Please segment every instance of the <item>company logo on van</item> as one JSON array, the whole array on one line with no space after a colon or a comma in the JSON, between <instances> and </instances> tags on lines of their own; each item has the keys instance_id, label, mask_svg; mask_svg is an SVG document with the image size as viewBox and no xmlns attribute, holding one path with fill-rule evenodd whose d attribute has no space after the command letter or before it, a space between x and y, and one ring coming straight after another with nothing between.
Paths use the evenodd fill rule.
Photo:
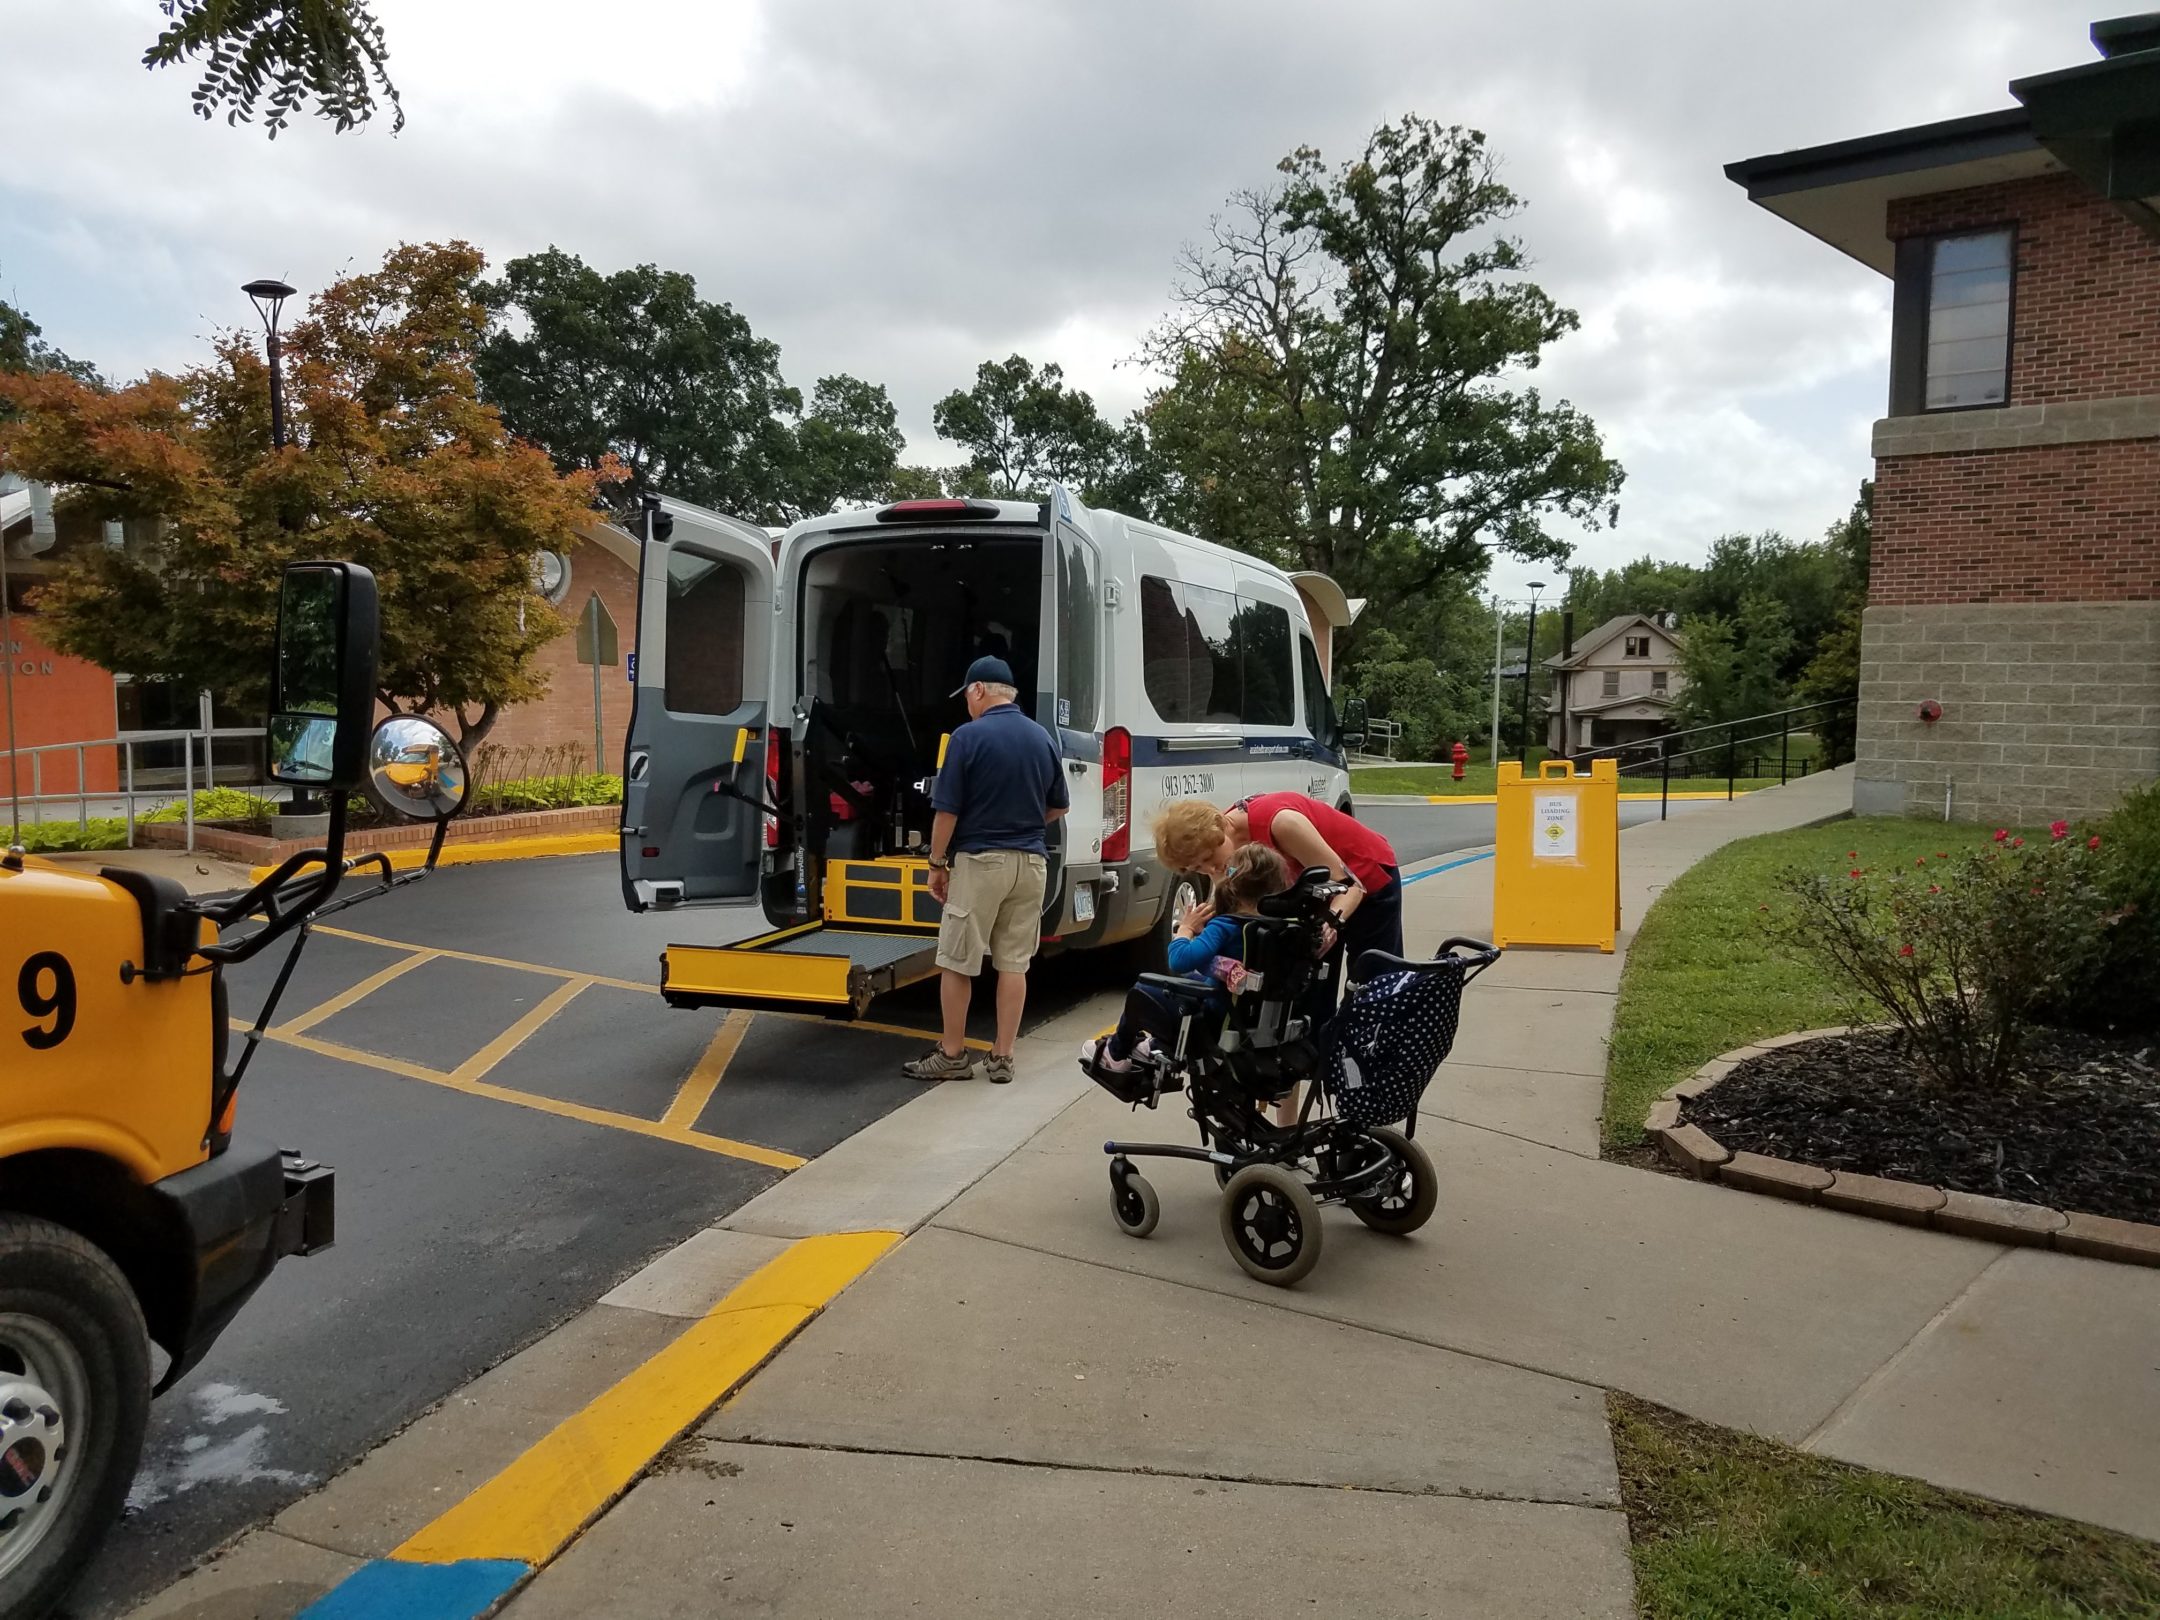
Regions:
<instances>
[{"instance_id":1,"label":"company logo on van","mask_svg":"<svg viewBox=\"0 0 2160 1620\"><path fill-rule=\"evenodd\" d=\"M1254 758L1269 757L1286 757L1292 752L1289 744L1264 744L1256 743L1248 745L1248 757Z\"/></svg>"}]
</instances>

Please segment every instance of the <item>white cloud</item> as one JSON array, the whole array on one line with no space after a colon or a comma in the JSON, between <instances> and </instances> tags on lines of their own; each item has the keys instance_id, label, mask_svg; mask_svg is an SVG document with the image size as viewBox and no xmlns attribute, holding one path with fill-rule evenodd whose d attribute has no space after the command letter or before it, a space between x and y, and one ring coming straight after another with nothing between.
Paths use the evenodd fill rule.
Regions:
<instances>
[{"instance_id":1,"label":"white cloud","mask_svg":"<svg viewBox=\"0 0 2160 1620\"><path fill-rule=\"evenodd\" d=\"M402 240L465 236L499 259L556 243L607 269L647 259L686 270L779 343L792 382L843 369L889 385L918 454L935 457L929 406L988 358L1054 360L1114 412L1136 404L1149 379L1123 362L1165 302L1177 255L1235 188L1267 182L1276 157L1306 142L1339 159L1379 120L1410 110L1485 128L1528 208L1516 223L1545 285L1584 320L1534 377L1593 415L1630 473L1618 532L1583 537L1581 560L1605 566L1641 552L1696 556L1718 533L1772 527L1811 536L1849 507L1883 389L1888 292L1880 278L1750 206L1721 173L1728 160L2006 104L2009 77L2083 60L2089 7L2066 0L1846 0L1779 8L1665 0L1596 8L1557 0L1341 0L1325 10L1289 0L950 0L907 6L853 0L378 0L409 122L404 135L297 124L276 141L187 116L188 72L137 66L158 19L142 0L0 0L14 150L0 183L0 294L25 304L55 342L122 375L188 361L210 328L249 320L237 283L267 273L313 289Z\"/></svg>"}]
</instances>

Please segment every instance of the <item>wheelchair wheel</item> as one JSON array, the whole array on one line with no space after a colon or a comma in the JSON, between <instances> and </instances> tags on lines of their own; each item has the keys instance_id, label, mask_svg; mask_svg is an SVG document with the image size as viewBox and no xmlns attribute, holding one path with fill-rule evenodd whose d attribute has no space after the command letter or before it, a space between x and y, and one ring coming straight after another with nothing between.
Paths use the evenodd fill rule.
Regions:
<instances>
[{"instance_id":1,"label":"wheelchair wheel","mask_svg":"<svg viewBox=\"0 0 2160 1620\"><path fill-rule=\"evenodd\" d=\"M1320 1258L1323 1234L1317 1204L1296 1176L1274 1164L1249 1165L1231 1178L1219 1204L1219 1219L1224 1240L1241 1267L1254 1278L1274 1286L1290 1286L1308 1275Z\"/></svg>"},{"instance_id":2,"label":"wheelchair wheel","mask_svg":"<svg viewBox=\"0 0 2160 1620\"><path fill-rule=\"evenodd\" d=\"M1391 1235L1406 1235L1426 1225L1438 1205L1437 1172L1424 1148L1395 1128L1381 1127L1370 1131L1371 1138L1386 1150L1396 1165L1393 1177L1367 1196L1348 1200L1350 1209L1369 1229Z\"/></svg>"},{"instance_id":3,"label":"wheelchair wheel","mask_svg":"<svg viewBox=\"0 0 2160 1620\"><path fill-rule=\"evenodd\" d=\"M1160 1218L1159 1198L1149 1182L1136 1171L1127 1166L1122 1173L1112 1168L1112 1216L1122 1231L1135 1238L1145 1238L1155 1230Z\"/></svg>"}]
</instances>

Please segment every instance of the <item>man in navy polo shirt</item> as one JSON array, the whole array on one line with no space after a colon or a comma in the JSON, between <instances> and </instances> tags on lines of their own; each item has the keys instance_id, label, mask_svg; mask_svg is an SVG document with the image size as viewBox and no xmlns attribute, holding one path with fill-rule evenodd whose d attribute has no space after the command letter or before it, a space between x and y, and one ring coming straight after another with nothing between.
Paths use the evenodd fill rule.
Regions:
<instances>
[{"instance_id":1,"label":"man in navy polo shirt","mask_svg":"<svg viewBox=\"0 0 2160 1620\"><path fill-rule=\"evenodd\" d=\"M923 1081L965 1078L973 1069L963 1039L975 979L987 953L997 974L995 1040L983 1071L993 1084L1012 1080L1013 1048L1024 1005L1027 971L1038 946L1046 883L1046 830L1070 805L1061 758L1049 735L1017 706L1013 672L1003 659L987 655L973 661L956 696L964 694L970 719L952 734L934 786L930 887L944 906L938 948L943 1039L929 1053L904 1065L906 1074Z\"/></svg>"}]
</instances>

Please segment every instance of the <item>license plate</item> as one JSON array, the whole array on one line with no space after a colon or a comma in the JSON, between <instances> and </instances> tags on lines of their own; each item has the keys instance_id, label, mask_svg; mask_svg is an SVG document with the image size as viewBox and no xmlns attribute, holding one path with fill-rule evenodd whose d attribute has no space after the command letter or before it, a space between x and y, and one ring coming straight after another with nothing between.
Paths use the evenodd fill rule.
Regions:
<instances>
[{"instance_id":1,"label":"license plate","mask_svg":"<svg viewBox=\"0 0 2160 1620\"><path fill-rule=\"evenodd\" d=\"M1083 883L1077 885L1074 893L1073 910L1075 920L1079 922L1091 922L1095 915L1095 898L1092 884Z\"/></svg>"}]
</instances>

